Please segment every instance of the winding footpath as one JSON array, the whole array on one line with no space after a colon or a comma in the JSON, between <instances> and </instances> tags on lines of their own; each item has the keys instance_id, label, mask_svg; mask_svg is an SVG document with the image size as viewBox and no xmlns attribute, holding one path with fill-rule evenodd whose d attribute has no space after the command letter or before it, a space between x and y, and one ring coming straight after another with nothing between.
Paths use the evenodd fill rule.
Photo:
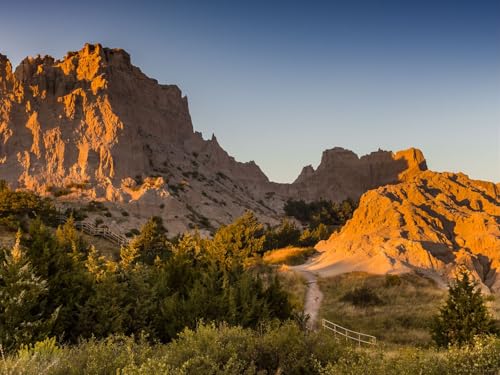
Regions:
<instances>
[{"instance_id":1,"label":"winding footpath","mask_svg":"<svg viewBox=\"0 0 500 375\"><path fill-rule=\"evenodd\" d=\"M303 268L299 266L293 269L298 272L305 278L307 286L306 297L305 295L304 313L309 316L308 324L308 328L312 330L317 328L316 324L318 319L319 311L323 297L323 295L319 288L316 274Z\"/></svg>"}]
</instances>

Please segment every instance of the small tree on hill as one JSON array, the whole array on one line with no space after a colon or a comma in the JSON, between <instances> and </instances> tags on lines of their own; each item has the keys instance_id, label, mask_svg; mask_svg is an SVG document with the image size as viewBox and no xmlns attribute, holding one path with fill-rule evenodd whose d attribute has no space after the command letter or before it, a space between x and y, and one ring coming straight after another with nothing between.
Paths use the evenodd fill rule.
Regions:
<instances>
[{"instance_id":1,"label":"small tree on hill","mask_svg":"<svg viewBox=\"0 0 500 375\"><path fill-rule=\"evenodd\" d=\"M438 346L461 345L471 344L476 335L489 334L495 332L493 321L488 311L476 281L474 281L467 270L461 270L454 282L450 285L447 302L441 308L439 313L434 319L432 330L432 335L434 340Z\"/></svg>"},{"instance_id":2,"label":"small tree on hill","mask_svg":"<svg viewBox=\"0 0 500 375\"><path fill-rule=\"evenodd\" d=\"M138 255L136 260L149 265L153 265L157 256L161 259L168 257L171 251L170 245L166 236L166 231L163 225L162 219L159 217L152 217L144 224L139 235L133 239L129 246L135 249L130 252L136 251Z\"/></svg>"},{"instance_id":3,"label":"small tree on hill","mask_svg":"<svg viewBox=\"0 0 500 375\"><path fill-rule=\"evenodd\" d=\"M15 349L24 344L30 344L47 337L58 314L58 308L51 314L47 314L45 307L45 300L48 290L46 281L36 275L30 262L20 244L21 235L18 231L15 245L9 250L5 251L4 258L0 266L0 345L7 350Z\"/></svg>"},{"instance_id":4,"label":"small tree on hill","mask_svg":"<svg viewBox=\"0 0 500 375\"><path fill-rule=\"evenodd\" d=\"M231 268L229 265L233 263L238 263L242 262L246 259L262 253L264 248L265 234L263 226L252 212L247 211L244 215L237 219L234 223L220 227L215 234L213 239L209 244L209 249L214 257L219 260L226 263Z\"/></svg>"}]
</instances>

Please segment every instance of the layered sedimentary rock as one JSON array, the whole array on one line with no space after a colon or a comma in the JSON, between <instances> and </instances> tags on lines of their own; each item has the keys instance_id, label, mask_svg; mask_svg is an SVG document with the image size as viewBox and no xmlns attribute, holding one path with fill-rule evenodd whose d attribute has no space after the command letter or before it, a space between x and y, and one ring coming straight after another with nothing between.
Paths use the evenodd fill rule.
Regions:
<instances>
[{"instance_id":1,"label":"layered sedimentary rock","mask_svg":"<svg viewBox=\"0 0 500 375\"><path fill-rule=\"evenodd\" d=\"M316 170L310 165L305 167L286 193L291 196L297 196L307 200L328 199L334 201L338 201L348 198L357 199L366 191L383 185L396 183L411 175L427 169L425 158L420 150L413 148L395 153L388 151L379 150L365 156L359 157L352 151L337 147L323 152L321 162Z\"/></svg>"},{"instance_id":2,"label":"layered sedimentary rock","mask_svg":"<svg viewBox=\"0 0 500 375\"><path fill-rule=\"evenodd\" d=\"M271 219L276 213L258 202L249 192L253 185L268 183L267 178L255 164L237 162L220 147L215 137L207 141L198 133L193 131L187 100L176 85L161 85L146 76L136 67L132 65L128 53L122 50L87 44L81 51L68 53L61 61L48 56L26 57L14 71L6 56L0 55L0 178L8 181L15 188L26 188L42 194L54 194L69 200L73 198L103 199L118 203L137 203L129 206L143 216L160 215L180 230L196 224L193 215L206 222L205 216L216 225L232 220L247 208L255 210L266 219Z\"/></svg>"},{"instance_id":3,"label":"layered sedimentary rock","mask_svg":"<svg viewBox=\"0 0 500 375\"><path fill-rule=\"evenodd\" d=\"M441 173L426 171L409 177L402 183L383 186L365 193L361 198L359 207L344 228L316 246L323 254L308 267L327 275L357 270L373 273L404 272L411 270L419 271L444 282L454 275L458 267L464 266L471 270L485 289L500 292L500 184L472 180L463 174Z\"/></svg>"},{"instance_id":4,"label":"layered sedimentary rock","mask_svg":"<svg viewBox=\"0 0 500 375\"><path fill-rule=\"evenodd\" d=\"M140 226L140 221L152 215L162 216L168 228L175 233L196 226L212 228L231 221L248 209L253 210L266 222L275 224L281 215L284 202L290 198L307 200L357 198L368 189L399 181L404 175L425 169L425 161L420 151L411 149L402 153L379 151L360 158L350 151L338 148L325 151L319 168L306 167L294 184L271 183L254 162L240 163L223 151L214 135L210 140L204 140L200 133L193 131L187 100L176 85L163 85L145 75L131 63L130 55L123 50L87 44L80 51L70 52L60 61L48 56L28 57L14 70L6 57L0 54L0 179L7 180L13 188L23 188L58 197L59 201L102 200L117 212L130 211L130 215L115 219L117 226L130 228Z\"/></svg>"}]
</instances>

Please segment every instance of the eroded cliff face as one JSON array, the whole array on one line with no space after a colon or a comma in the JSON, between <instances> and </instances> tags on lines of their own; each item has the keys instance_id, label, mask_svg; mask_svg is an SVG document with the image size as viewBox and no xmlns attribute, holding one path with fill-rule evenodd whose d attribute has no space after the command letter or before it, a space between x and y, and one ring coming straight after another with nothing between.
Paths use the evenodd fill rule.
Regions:
<instances>
[{"instance_id":1,"label":"eroded cliff face","mask_svg":"<svg viewBox=\"0 0 500 375\"><path fill-rule=\"evenodd\" d=\"M124 216L115 219L117 226L140 227L140 221L153 215L161 216L173 234L196 226L209 229L230 222L248 210L255 211L262 221L275 224L283 213L284 202L288 199L316 200L322 198L337 201L350 197L356 199L369 189L391 183L396 183L425 169L425 160L419 150L412 149L398 153L379 151L360 158L352 152L339 148L325 151L319 168L306 167L293 184L271 183L254 162L240 163L224 151L214 136L209 140L204 140L200 133L193 131L187 100L176 85L162 85L145 75L131 63L130 56L124 50L86 44L80 51L68 53L61 61L48 56L27 57L14 71L7 57L0 55L0 179L5 179L14 188L26 188L44 195L56 196L61 201L78 203L83 200L102 200L115 209L118 214L123 210L130 211L127 221L137 220L133 223L123 225Z\"/></svg>"},{"instance_id":2,"label":"eroded cliff face","mask_svg":"<svg viewBox=\"0 0 500 375\"><path fill-rule=\"evenodd\" d=\"M489 182L471 180L466 175L426 171L415 175L402 183L384 186L367 192L362 196L359 207L344 228L316 246L323 253L310 267L326 274L332 274L356 270L373 273L404 272L410 270L417 270L444 282L453 276L459 266L464 265L471 270L484 287L496 292L500 292L500 186Z\"/></svg>"},{"instance_id":3,"label":"eroded cliff face","mask_svg":"<svg viewBox=\"0 0 500 375\"><path fill-rule=\"evenodd\" d=\"M306 200L328 199L334 201L338 201L348 198L357 199L366 191L383 185L396 183L427 169L425 158L420 150L414 148L394 153L380 150L364 156L359 157L352 151L337 147L323 152L321 163L315 171L312 166L305 167L287 193L292 196L299 196Z\"/></svg>"},{"instance_id":4,"label":"eroded cliff face","mask_svg":"<svg viewBox=\"0 0 500 375\"><path fill-rule=\"evenodd\" d=\"M4 158L2 174L19 185L42 193L49 187L87 184L104 189L116 185L122 179L142 170L146 172L152 168L151 154L158 142L152 142L147 138L164 140L166 144L182 144L183 140L192 135L192 129L187 108L187 103L176 86L162 86L144 76L139 70L131 65L129 56L125 51L106 49L99 46L86 45L81 51L68 54L64 59L56 61L49 56L24 59L12 75L8 63L0 75L8 77L9 88L3 92L0 104L0 111L4 115L0 126L3 141L0 147L0 158Z\"/></svg>"},{"instance_id":5,"label":"eroded cliff face","mask_svg":"<svg viewBox=\"0 0 500 375\"><path fill-rule=\"evenodd\" d=\"M26 188L42 194L54 194L67 199L75 198L101 199L119 204L137 202L131 207L141 215L161 214L166 220L179 221L172 226L180 231L196 223L182 218L190 214L213 219L213 226L230 221L251 207L269 221L276 213L258 202L247 190L253 186L269 182L255 163L238 163L222 149L215 138L205 141L200 134L193 131L187 100L176 85L161 85L146 76L136 67L132 65L128 53L122 50L87 44L79 52L70 52L60 61L48 56L27 57L14 71L8 59L0 54L0 178L7 180L13 188ZM206 207L210 201L224 202L211 209ZM168 213L158 211L159 206L166 206Z\"/></svg>"}]
</instances>

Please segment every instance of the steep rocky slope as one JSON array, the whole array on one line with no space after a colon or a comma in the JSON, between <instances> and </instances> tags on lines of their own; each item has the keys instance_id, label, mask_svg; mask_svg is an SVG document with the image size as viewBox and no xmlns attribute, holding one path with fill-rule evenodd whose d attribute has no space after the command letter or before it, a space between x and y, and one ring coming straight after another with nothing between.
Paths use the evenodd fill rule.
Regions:
<instances>
[{"instance_id":1,"label":"steep rocky slope","mask_svg":"<svg viewBox=\"0 0 500 375\"><path fill-rule=\"evenodd\" d=\"M124 50L103 48L99 45L86 45L81 51L68 53L61 61L48 56L27 57L14 71L5 55L0 56L0 178L7 180L14 187L26 188L44 194L53 194L67 200L75 198L104 199L117 205L129 203L126 207L141 217L162 215L175 232L203 222L207 226L216 225L232 220L246 209L253 209L266 220L272 220L276 213L253 197L252 186L266 184L269 180L254 163L238 163L220 147L215 137L207 141L203 140L201 134L193 131L187 101L177 86L159 84L132 65L128 54Z\"/></svg>"},{"instance_id":2,"label":"steep rocky slope","mask_svg":"<svg viewBox=\"0 0 500 375\"><path fill-rule=\"evenodd\" d=\"M359 157L352 151L337 147L323 152L320 164L315 171L311 165L304 167L298 178L286 188L285 195L300 197L305 200L328 199L334 201L338 201L348 198L357 199L366 191L380 186L399 182L406 177L427 169L426 161L421 151L413 148L395 153L388 151L379 150L370 154Z\"/></svg>"},{"instance_id":3,"label":"steep rocky slope","mask_svg":"<svg viewBox=\"0 0 500 375\"><path fill-rule=\"evenodd\" d=\"M340 200L348 197L357 198L368 189L399 181L402 175L426 168L424 158L420 151L412 149L399 153L380 151L359 158L352 152L338 148L325 151L317 171L307 166L294 184L271 183L254 162L238 163L222 149L214 136L209 140L204 140L200 133L193 131L187 100L176 85L162 85L145 75L132 64L128 52L87 44L80 51L70 52L60 61L48 56L27 57L14 71L7 57L0 55L0 178L8 181L12 187L29 189L45 195L51 195L68 204L84 199L104 201L113 214L109 224L125 230L138 227L144 219L153 215L161 216L173 234L195 226L208 229L231 221L248 209L255 211L263 221L274 223L278 221L285 200L289 198L312 200L321 198Z\"/></svg>"},{"instance_id":4,"label":"steep rocky slope","mask_svg":"<svg viewBox=\"0 0 500 375\"><path fill-rule=\"evenodd\" d=\"M401 272L417 270L441 281L449 279L460 265L466 265L486 287L493 291L500 291L500 184L472 180L463 174L441 173L426 171L409 177L402 183L384 186L367 192L362 196L359 207L344 228L316 246L323 254L307 267L312 270L328 275L356 270L374 273Z\"/></svg>"}]
</instances>

